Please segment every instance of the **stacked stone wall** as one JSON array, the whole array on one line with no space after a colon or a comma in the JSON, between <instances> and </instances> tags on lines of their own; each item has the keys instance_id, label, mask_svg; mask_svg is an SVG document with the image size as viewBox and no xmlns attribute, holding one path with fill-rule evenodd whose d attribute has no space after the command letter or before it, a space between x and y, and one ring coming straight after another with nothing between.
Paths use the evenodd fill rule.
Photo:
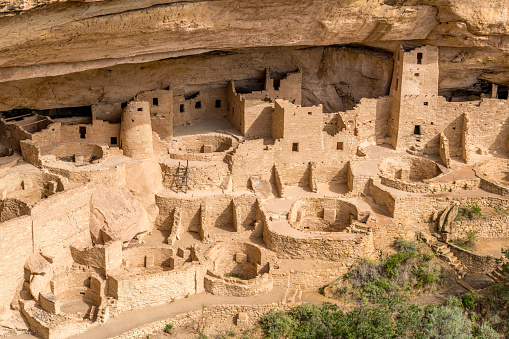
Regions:
<instances>
[{"instance_id":1,"label":"stacked stone wall","mask_svg":"<svg viewBox=\"0 0 509 339\"><path fill-rule=\"evenodd\" d=\"M8 309L16 291L20 288L24 280L24 265L28 255L33 251L32 228L32 221L30 216L24 216L7 221L0 224L1 239L0 244L0 251L3 255L3 260L0 261L0 277L2 277L0 284L0 313L4 310Z\"/></svg>"},{"instance_id":2,"label":"stacked stone wall","mask_svg":"<svg viewBox=\"0 0 509 339\"><path fill-rule=\"evenodd\" d=\"M500 258L496 258L490 255L485 256L476 254L469 251L463 249L450 243L447 244L449 248L462 264L466 266L469 272L473 273L484 274L493 272L494 270L504 262L504 260Z\"/></svg>"},{"instance_id":3,"label":"stacked stone wall","mask_svg":"<svg viewBox=\"0 0 509 339\"><path fill-rule=\"evenodd\" d=\"M193 263L186 263L182 268L150 274L151 273L132 275L128 274L112 275L108 276L108 283L109 293L117 299L117 312L122 312L130 310L163 304L194 294L204 292L204 287L203 283L205 270L204 266Z\"/></svg>"},{"instance_id":4,"label":"stacked stone wall","mask_svg":"<svg viewBox=\"0 0 509 339\"><path fill-rule=\"evenodd\" d=\"M271 310L285 310L290 309L288 305L281 303L273 303L262 305L230 305L226 304L209 306L202 309L182 314L168 319L144 325L114 338L115 339L135 339L144 338L148 335L161 332L164 328L166 324L172 324L176 327L183 327L190 326L197 318L221 320L225 328L235 325L239 313L247 313L249 318L248 326L253 326L267 313Z\"/></svg>"}]
</instances>

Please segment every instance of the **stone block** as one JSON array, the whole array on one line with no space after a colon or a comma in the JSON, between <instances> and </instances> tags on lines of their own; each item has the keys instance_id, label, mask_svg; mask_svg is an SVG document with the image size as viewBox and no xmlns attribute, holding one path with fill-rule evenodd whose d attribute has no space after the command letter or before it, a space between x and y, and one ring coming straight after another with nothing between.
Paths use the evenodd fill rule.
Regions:
<instances>
[{"instance_id":1,"label":"stone block","mask_svg":"<svg viewBox=\"0 0 509 339\"><path fill-rule=\"evenodd\" d=\"M335 209L331 209L325 208L324 211L324 221L329 222L334 222L336 219L336 211Z\"/></svg>"},{"instance_id":2,"label":"stone block","mask_svg":"<svg viewBox=\"0 0 509 339\"><path fill-rule=\"evenodd\" d=\"M75 162L76 166L81 166L85 164L85 159L84 155L80 153L76 153L75 156Z\"/></svg>"},{"instance_id":3,"label":"stone block","mask_svg":"<svg viewBox=\"0 0 509 339\"><path fill-rule=\"evenodd\" d=\"M189 257L191 253L189 249L179 248L177 250L177 255L185 260L187 260Z\"/></svg>"},{"instance_id":4,"label":"stone block","mask_svg":"<svg viewBox=\"0 0 509 339\"><path fill-rule=\"evenodd\" d=\"M305 215L304 211L300 210L298 211L297 212L296 222L301 222L303 219Z\"/></svg>"},{"instance_id":5,"label":"stone block","mask_svg":"<svg viewBox=\"0 0 509 339\"><path fill-rule=\"evenodd\" d=\"M153 267L154 265L154 255L153 254L145 256L145 267Z\"/></svg>"},{"instance_id":6,"label":"stone block","mask_svg":"<svg viewBox=\"0 0 509 339\"><path fill-rule=\"evenodd\" d=\"M49 181L48 184L48 191L50 191L52 193L56 193L58 190L58 183L55 181Z\"/></svg>"},{"instance_id":7,"label":"stone block","mask_svg":"<svg viewBox=\"0 0 509 339\"><path fill-rule=\"evenodd\" d=\"M211 145L203 145L203 149L202 147L203 153L213 153L213 146Z\"/></svg>"},{"instance_id":8,"label":"stone block","mask_svg":"<svg viewBox=\"0 0 509 339\"><path fill-rule=\"evenodd\" d=\"M185 261L183 258L177 256L173 256L169 258L169 265L171 269L174 269L179 267L183 265Z\"/></svg>"},{"instance_id":9,"label":"stone block","mask_svg":"<svg viewBox=\"0 0 509 339\"><path fill-rule=\"evenodd\" d=\"M39 297L39 301L42 308L48 312L54 314L59 314L60 312L61 302L53 293L49 292L47 293L40 293Z\"/></svg>"},{"instance_id":10,"label":"stone block","mask_svg":"<svg viewBox=\"0 0 509 339\"><path fill-rule=\"evenodd\" d=\"M235 261L239 263L243 263L247 262L247 254L243 253L236 253L235 256Z\"/></svg>"},{"instance_id":11,"label":"stone block","mask_svg":"<svg viewBox=\"0 0 509 339\"><path fill-rule=\"evenodd\" d=\"M237 323L236 323L238 327L246 328L249 327L249 317L247 312L239 312L237 316Z\"/></svg>"},{"instance_id":12,"label":"stone block","mask_svg":"<svg viewBox=\"0 0 509 339\"><path fill-rule=\"evenodd\" d=\"M396 174L396 178L398 179L407 181L410 180L410 169L406 168L402 168L398 170Z\"/></svg>"}]
</instances>

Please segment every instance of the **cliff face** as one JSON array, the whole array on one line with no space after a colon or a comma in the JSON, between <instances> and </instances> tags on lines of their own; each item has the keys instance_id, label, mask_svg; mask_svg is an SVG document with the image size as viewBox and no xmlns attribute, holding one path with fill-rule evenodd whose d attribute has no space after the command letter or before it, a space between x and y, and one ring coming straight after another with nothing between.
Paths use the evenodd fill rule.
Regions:
<instances>
[{"instance_id":1,"label":"cliff face","mask_svg":"<svg viewBox=\"0 0 509 339\"><path fill-rule=\"evenodd\" d=\"M191 90L187 86L212 86L214 82L253 77L266 67L279 71L300 67L310 82L319 86L303 90L309 103L323 99L332 110L348 106L345 97L374 96L384 94L390 79L390 53L402 43L408 46L427 44L440 46L441 77L439 88L443 91L458 89L477 90L479 78L504 85L509 84L509 0L472 1L474 0L269 0L262 1L232 0L175 1L169 0L125 0L101 1L5 0L0 2L0 109L27 107L40 108L85 105L100 99L110 101L124 100L138 90L168 86L181 87L182 91ZM318 83L325 80L350 85L349 89L335 87L326 89ZM344 45L345 49L334 47L310 47Z\"/></svg>"}]
</instances>

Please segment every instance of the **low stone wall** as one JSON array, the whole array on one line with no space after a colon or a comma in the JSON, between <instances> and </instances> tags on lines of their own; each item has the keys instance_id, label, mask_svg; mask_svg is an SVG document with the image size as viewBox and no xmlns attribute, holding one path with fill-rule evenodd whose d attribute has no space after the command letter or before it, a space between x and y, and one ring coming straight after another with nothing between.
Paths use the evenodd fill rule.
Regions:
<instances>
[{"instance_id":1,"label":"low stone wall","mask_svg":"<svg viewBox=\"0 0 509 339\"><path fill-rule=\"evenodd\" d=\"M480 184L481 180L477 178L473 179L457 180L458 181L448 182L425 181L423 182L410 182L398 179L395 179L383 176L380 176L381 182L383 185L394 188L400 190L412 193L430 193L446 191L450 192L455 191L461 189L473 190L478 188Z\"/></svg>"},{"instance_id":2,"label":"low stone wall","mask_svg":"<svg viewBox=\"0 0 509 339\"><path fill-rule=\"evenodd\" d=\"M238 296L240 297L253 296L270 292L273 288L273 278L267 273L248 280L242 280L238 278L230 277L222 277L212 273L213 272L207 272L209 273L205 276L204 285L206 291L215 295L226 296Z\"/></svg>"},{"instance_id":3,"label":"low stone wall","mask_svg":"<svg viewBox=\"0 0 509 339\"><path fill-rule=\"evenodd\" d=\"M491 177L495 175L500 176L509 173L509 161L506 159L495 158L490 160L479 163L474 166L474 170L476 174L476 176L480 178L480 187L486 191L504 196L509 196L509 186L497 181L497 177Z\"/></svg>"},{"instance_id":4,"label":"low stone wall","mask_svg":"<svg viewBox=\"0 0 509 339\"><path fill-rule=\"evenodd\" d=\"M493 180L483 176L483 177L480 178L480 187L485 190L492 193L498 194L504 196L509 196L509 187L507 187Z\"/></svg>"},{"instance_id":5,"label":"low stone wall","mask_svg":"<svg viewBox=\"0 0 509 339\"><path fill-rule=\"evenodd\" d=\"M344 274L348 272L349 268L348 266L341 266L336 268L320 269L298 270L282 271L278 269L271 269L271 275L274 281L274 286L279 286L298 289L304 291L317 291L319 288L332 282L336 279L341 278Z\"/></svg>"},{"instance_id":6,"label":"low stone wall","mask_svg":"<svg viewBox=\"0 0 509 339\"><path fill-rule=\"evenodd\" d=\"M469 273L475 273L484 274L489 273L496 269L500 265L505 261L503 259L494 257L490 255L485 256L479 255L469 251L463 249L451 243L447 243L451 251L459 260L463 264L467 267Z\"/></svg>"},{"instance_id":7,"label":"low stone wall","mask_svg":"<svg viewBox=\"0 0 509 339\"><path fill-rule=\"evenodd\" d=\"M190 326L192 322L201 317L207 319L213 318L218 319L222 319L225 326L231 326L236 325L237 315L242 312L246 312L249 318L247 325L253 326L266 314L271 310L289 310L288 304L280 303L262 305L215 305L206 307L200 310L190 312L178 315L172 318L144 325L118 336L113 339L134 339L145 338L149 335L162 332L166 324L172 324L174 328Z\"/></svg>"},{"instance_id":8,"label":"low stone wall","mask_svg":"<svg viewBox=\"0 0 509 339\"><path fill-rule=\"evenodd\" d=\"M370 255L374 250L372 234L353 234L351 233L341 234L341 232L317 234L307 234L296 230L290 234L282 233L278 231L278 225L271 221L266 220L263 232L263 238L265 243L268 248L276 252L279 258L304 259L315 259L336 261L346 264L350 264L357 259ZM286 223L288 221L279 221Z\"/></svg>"},{"instance_id":9,"label":"low stone wall","mask_svg":"<svg viewBox=\"0 0 509 339\"><path fill-rule=\"evenodd\" d=\"M205 206L207 213L205 222L208 228L219 227L223 228L231 226L232 231L234 228L233 207L235 199L235 205L239 207L240 213L239 219L243 227L241 230L245 230L249 229L256 219L256 194L249 192L244 194L224 194L220 193L213 195L193 197L191 194L185 197L173 195L156 194L155 199L159 210L159 214L155 223L158 228L163 229L171 229L174 217L174 211L176 207L180 207L182 213L181 218L182 230L199 232L202 228L201 213L201 207Z\"/></svg>"},{"instance_id":10,"label":"low stone wall","mask_svg":"<svg viewBox=\"0 0 509 339\"><path fill-rule=\"evenodd\" d=\"M173 300L183 298L189 295L204 292L203 280L204 282L205 266L193 263L185 263L182 268L154 273L141 271L137 274L131 273L123 273L113 274L107 277L109 294L117 299L117 306L116 311L119 313L133 309L137 309L167 303Z\"/></svg>"},{"instance_id":11,"label":"low stone wall","mask_svg":"<svg viewBox=\"0 0 509 339\"><path fill-rule=\"evenodd\" d=\"M153 266L170 266L169 259L176 252L174 248L170 245L163 244L159 246L131 246L127 248L122 251L122 257L124 261L128 262L130 267L145 267L146 261L146 257L149 256L153 262Z\"/></svg>"},{"instance_id":12,"label":"low stone wall","mask_svg":"<svg viewBox=\"0 0 509 339\"><path fill-rule=\"evenodd\" d=\"M385 190L380 186L380 182L374 181L376 180L371 179L369 185L369 193L373 198L376 204L380 205L380 206L384 207L391 217L394 217L396 201L396 198L389 192Z\"/></svg>"},{"instance_id":13,"label":"low stone wall","mask_svg":"<svg viewBox=\"0 0 509 339\"><path fill-rule=\"evenodd\" d=\"M486 219L482 218L469 220L454 221L451 226L451 237L458 238L465 237L468 231L472 230L477 232L477 237L482 238L509 238L509 215L505 214L503 215L497 215Z\"/></svg>"},{"instance_id":14,"label":"low stone wall","mask_svg":"<svg viewBox=\"0 0 509 339\"><path fill-rule=\"evenodd\" d=\"M334 210L335 214L334 219L330 222L339 221L345 224L350 224L350 215L357 219L359 216L359 210L354 204L340 199L327 197L323 197L319 198L303 198L296 201L292 206L289 213L289 222L293 223L297 221L299 212L303 215L310 215L324 219L324 209Z\"/></svg>"},{"instance_id":15,"label":"low stone wall","mask_svg":"<svg viewBox=\"0 0 509 339\"><path fill-rule=\"evenodd\" d=\"M228 164L224 162L213 162L206 166L201 164L195 167L193 163L189 164L188 176L188 180L187 182L189 190L201 190L218 188L229 174ZM170 189L176 189L176 175L178 167L178 164L161 163L160 165L163 176L163 186Z\"/></svg>"},{"instance_id":16,"label":"low stone wall","mask_svg":"<svg viewBox=\"0 0 509 339\"><path fill-rule=\"evenodd\" d=\"M402 156L384 158L379 164L379 169L383 176L385 177L410 181L422 181L433 178L441 174L442 172L434 161L425 158L407 155Z\"/></svg>"},{"instance_id":17,"label":"low stone wall","mask_svg":"<svg viewBox=\"0 0 509 339\"><path fill-rule=\"evenodd\" d=\"M126 172L124 164L120 164L110 168L98 167L102 165L94 165L84 166L79 170L74 169L74 170L65 169L60 167L56 167L46 166L50 171L68 179L70 182L83 183L93 182L103 184L109 187L126 187Z\"/></svg>"}]
</instances>

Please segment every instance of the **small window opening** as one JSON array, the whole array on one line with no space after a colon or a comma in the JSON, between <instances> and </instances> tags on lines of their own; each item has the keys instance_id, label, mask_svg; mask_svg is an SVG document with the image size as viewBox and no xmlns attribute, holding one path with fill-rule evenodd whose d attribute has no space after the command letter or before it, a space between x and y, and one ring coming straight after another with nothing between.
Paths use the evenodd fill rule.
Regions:
<instances>
[{"instance_id":1,"label":"small window opening","mask_svg":"<svg viewBox=\"0 0 509 339\"><path fill-rule=\"evenodd\" d=\"M308 115L312 115L312 112L308 112Z\"/></svg>"},{"instance_id":2,"label":"small window opening","mask_svg":"<svg viewBox=\"0 0 509 339\"><path fill-rule=\"evenodd\" d=\"M180 111L181 113L185 112L185 105L184 104L180 104Z\"/></svg>"},{"instance_id":3,"label":"small window opening","mask_svg":"<svg viewBox=\"0 0 509 339\"><path fill-rule=\"evenodd\" d=\"M424 106L428 106L428 102L424 102Z\"/></svg>"},{"instance_id":4,"label":"small window opening","mask_svg":"<svg viewBox=\"0 0 509 339\"><path fill-rule=\"evenodd\" d=\"M429 123L432 125L434 125L434 122Z\"/></svg>"},{"instance_id":5,"label":"small window opening","mask_svg":"<svg viewBox=\"0 0 509 339\"><path fill-rule=\"evenodd\" d=\"M221 100L216 100L215 102L215 106L216 108L220 108L221 106Z\"/></svg>"},{"instance_id":6,"label":"small window opening","mask_svg":"<svg viewBox=\"0 0 509 339\"><path fill-rule=\"evenodd\" d=\"M134 119L130 120L134 123Z\"/></svg>"},{"instance_id":7,"label":"small window opening","mask_svg":"<svg viewBox=\"0 0 509 339\"><path fill-rule=\"evenodd\" d=\"M198 109L202 108L201 107L201 101L197 101L195 104L195 108Z\"/></svg>"},{"instance_id":8,"label":"small window opening","mask_svg":"<svg viewBox=\"0 0 509 339\"><path fill-rule=\"evenodd\" d=\"M419 73L415 73L414 75L415 77L419 77Z\"/></svg>"},{"instance_id":9,"label":"small window opening","mask_svg":"<svg viewBox=\"0 0 509 339\"><path fill-rule=\"evenodd\" d=\"M424 53L417 53L417 64L422 64L423 54Z\"/></svg>"},{"instance_id":10,"label":"small window opening","mask_svg":"<svg viewBox=\"0 0 509 339\"><path fill-rule=\"evenodd\" d=\"M294 152L298 152L299 150L299 144L297 143L292 143L292 151Z\"/></svg>"},{"instance_id":11,"label":"small window opening","mask_svg":"<svg viewBox=\"0 0 509 339\"><path fill-rule=\"evenodd\" d=\"M421 133L421 126L419 125L415 125L414 130L414 135L420 135Z\"/></svg>"},{"instance_id":12,"label":"small window opening","mask_svg":"<svg viewBox=\"0 0 509 339\"><path fill-rule=\"evenodd\" d=\"M152 101L152 105L154 106L158 106L158 98L153 98Z\"/></svg>"},{"instance_id":13,"label":"small window opening","mask_svg":"<svg viewBox=\"0 0 509 339\"><path fill-rule=\"evenodd\" d=\"M138 108L137 111L143 111L143 108Z\"/></svg>"},{"instance_id":14,"label":"small window opening","mask_svg":"<svg viewBox=\"0 0 509 339\"><path fill-rule=\"evenodd\" d=\"M398 90L399 80L397 77L396 81L395 90L397 91Z\"/></svg>"},{"instance_id":15,"label":"small window opening","mask_svg":"<svg viewBox=\"0 0 509 339\"><path fill-rule=\"evenodd\" d=\"M344 148L344 143L342 142L337 142L337 150L343 150Z\"/></svg>"},{"instance_id":16,"label":"small window opening","mask_svg":"<svg viewBox=\"0 0 509 339\"><path fill-rule=\"evenodd\" d=\"M110 138L110 142L112 145L116 145L117 143L117 137L112 137Z\"/></svg>"},{"instance_id":17,"label":"small window opening","mask_svg":"<svg viewBox=\"0 0 509 339\"><path fill-rule=\"evenodd\" d=\"M87 138L86 137L86 127L82 126L80 126L79 129L80 138L83 139Z\"/></svg>"}]
</instances>

